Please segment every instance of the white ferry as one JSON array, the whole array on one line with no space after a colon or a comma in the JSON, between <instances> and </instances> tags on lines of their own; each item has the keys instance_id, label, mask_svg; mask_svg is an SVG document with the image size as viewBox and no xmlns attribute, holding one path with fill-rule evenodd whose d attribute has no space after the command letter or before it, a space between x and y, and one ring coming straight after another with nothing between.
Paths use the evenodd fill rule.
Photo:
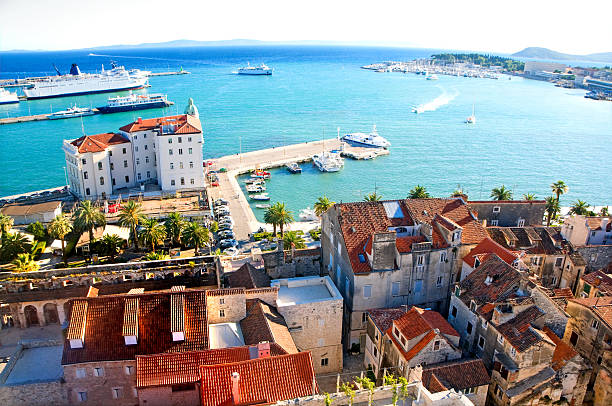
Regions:
<instances>
[{"instance_id":1,"label":"white ferry","mask_svg":"<svg viewBox=\"0 0 612 406\"><path fill-rule=\"evenodd\" d=\"M72 64L70 74L46 77L31 82L29 87L23 89L27 99L39 99L44 98L59 97L67 95L77 95L143 88L147 83L148 79L146 75L139 71L132 71L128 72L123 66L113 66L112 70L104 71L102 66L102 72L94 74L81 73L79 68L76 64Z\"/></svg>"},{"instance_id":2,"label":"white ferry","mask_svg":"<svg viewBox=\"0 0 612 406\"><path fill-rule=\"evenodd\" d=\"M339 152L332 152L326 151L321 154L317 154L312 156L313 164L322 172L335 172L340 171L343 167L344 161Z\"/></svg>"},{"instance_id":3,"label":"white ferry","mask_svg":"<svg viewBox=\"0 0 612 406\"><path fill-rule=\"evenodd\" d=\"M13 93L5 89L0 87L0 104L18 103L19 101L17 94L18 93Z\"/></svg>"},{"instance_id":4,"label":"white ferry","mask_svg":"<svg viewBox=\"0 0 612 406\"><path fill-rule=\"evenodd\" d=\"M381 136L377 133L376 127L374 124L371 134L359 133L352 133L344 135L341 140L351 145L359 147L377 148L381 148L386 149L391 145L385 138Z\"/></svg>"},{"instance_id":5,"label":"white ferry","mask_svg":"<svg viewBox=\"0 0 612 406\"><path fill-rule=\"evenodd\" d=\"M259 66L251 66L248 62L247 67L243 67L238 69L238 74L245 75L271 75L272 73L272 69L267 66L268 65L262 64Z\"/></svg>"},{"instance_id":6,"label":"white ferry","mask_svg":"<svg viewBox=\"0 0 612 406\"><path fill-rule=\"evenodd\" d=\"M99 112L104 114L109 113L121 112L157 108L167 107L174 104L174 103L167 100L167 95L159 94L154 94L148 95L146 94L138 95L130 93L130 94L126 96L109 97L107 106L98 107Z\"/></svg>"},{"instance_id":7,"label":"white ferry","mask_svg":"<svg viewBox=\"0 0 612 406\"><path fill-rule=\"evenodd\" d=\"M85 108L77 107L75 104L74 106L62 111L55 112L48 115L47 114L47 118L51 120L58 119L62 119L78 117L94 115L96 113L90 108Z\"/></svg>"}]
</instances>

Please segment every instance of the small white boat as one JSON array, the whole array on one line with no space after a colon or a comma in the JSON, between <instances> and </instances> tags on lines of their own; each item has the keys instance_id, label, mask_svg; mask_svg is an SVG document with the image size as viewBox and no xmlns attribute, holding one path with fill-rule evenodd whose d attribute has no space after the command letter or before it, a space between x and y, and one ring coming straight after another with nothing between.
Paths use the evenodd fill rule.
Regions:
<instances>
[{"instance_id":1,"label":"small white boat","mask_svg":"<svg viewBox=\"0 0 612 406\"><path fill-rule=\"evenodd\" d=\"M244 183L248 185L260 185L265 184L265 180L261 178L249 178L245 180Z\"/></svg>"},{"instance_id":2,"label":"small white boat","mask_svg":"<svg viewBox=\"0 0 612 406\"><path fill-rule=\"evenodd\" d=\"M438 80L438 76L436 74L432 74L425 77L427 78L425 79L430 80Z\"/></svg>"},{"instance_id":3,"label":"small white boat","mask_svg":"<svg viewBox=\"0 0 612 406\"><path fill-rule=\"evenodd\" d=\"M262 64L259 66L250 66L250 63L247 63L247 65L248 66L239 68L237 72L241 75L271 75L272 73L272 69L267 66L268 65Z\"/></svg>"},{"instance_id":4,"label":"small white boat","mask_svg":"<svg viewBox=\"0 0 612 406\"><path fill-rule=\"evenodd\" d=\"M474 124L476 123L476 121L474 105L473 104L473 108L472 115L466 118L465 123Z\"/></svg>"},{"instance_id":5,"label":"small white boat","mask_svg":"<svg viewBox=\"0 0 612 406\"><path fill-rule=\"evenodd\" d=\"M297 173L301 173L302 171L301 167L295 162L290 163L286 164L286 166L289 172L296 174Z\"/></svg>"},{"instance_id":6,"label":"small white boat","mask_svg":"<svg viewBox=\"0 0 612 406\"><path fill-rule=\"evenodd\" d=\"M313 221L319 221L319 217L316 214L314 210L313 210L309 207L307 207L307 208L300 211L299 215L300 221L306 222Z\"/></svg>"},{"instance_id":7,"label":"small white boat","mask_svg":"<svg viewBox=\"0 0 612 406\"><path fill-rule=\"evenodd\" d=\"M19 99L17 93L15 92L11 92L7 90L4 88L0 87L0 104L2 104L19 103Z\"/></svg>"},{"instance_id":8,"label":"small white boat","mask_svg":"<svg viewBox=\"0 0 612 406\"><path fill-rule=\"evenodd\" d=\"M251 185L247 185L246 188L247 192L252 193L257 193L264 192L266 191L266 187L264 185L258 184L253 184Z\"/></svg>"},{"instance_id":9,"label":"small white boat","mask_svg":"<svg viewBox=\"0 0 612 406\"><path fill-rule=\"evenodd\" d=\"M386 139L377 134L376 126L374 125L371 134L359 133L352 133L344 135L341 140L351 145L359 147L376 148L380 148L387 149L391 145Z\"/></svg>"},{"instance_id":10,"label":"small white boat","mask_svg":"<svg viewBox=\"0 0 612 406\"><path fill-rule=\"evenodd\" d=\"M62 111L55 112L47 115L48 119L52 120L57 119L62 119L78 117L94 115L96 113L90 108L85 108L77 107L75 104L74 106Z\"/></svg>"},{"instance_id":11,"label":"small white boat","mask_svg":"<svg viewBox=\"0 0 612 406\"><path fill-rule=\"evenodd\" d=\"M270 200L268 193L262 193L261 194L253 195L248 196L253 200L264 201Z\"/></svg>"},{"instance_id":12,"label":"small white boat","mask_svg":"<svg viewBox=\"0 0 612 406\"><path fill-rule=\"evenodd\" d=\"M267 209L271 207L271 205L269 204L256 204L255 207L259 209Z\"/></svg>"},{"instance_id":13,"label":"small white boat","mask_svg":"<svg viewBox=\"0 0 612 406\"><path fill-rule=\"evenodd\" d=\"M419 106L418 107L414 107L412 110L412 112L416 114L420 114L424 112L425 110L424 111L423 107Z\"/></svg>"},{"instance_id":14,"label":"small white boat","mask_svg":"<svg viewBox=\"0 0 612 406\"><path fill-rule=\"evenodd\" d=\"M317 154L312 156L313 164L322 172L335 172L340 171L343 167L344 163L344 159L341 157L339 152L334 152L326 151L321 154Z\"/></svg>"}]
</instances>

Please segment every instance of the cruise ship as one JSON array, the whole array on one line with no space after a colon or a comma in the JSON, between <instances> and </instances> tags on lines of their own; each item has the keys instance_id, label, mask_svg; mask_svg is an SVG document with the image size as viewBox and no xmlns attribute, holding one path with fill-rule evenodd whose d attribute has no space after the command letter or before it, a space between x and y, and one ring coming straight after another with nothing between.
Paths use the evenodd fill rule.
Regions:
<instances>
[{"instance_id":1,"label":"cruise ship","mask_svg":"<svg viewBox=\"0 0 612 406\"><path fill-rule=\"evenodd\" d=\"M19 101L18 97L16 93L13 93L5 89L0 87L0 104L18 103Z\"/></svg>"},{"instance_id":2,"label":"cruise ship","mask_svg":"<svg viewBox=\"0 0 612 406\"><path fill-rule=\"evenodd\" d=\"M243 67L238 69L238 74L245 75L271 75L272 73L272 69L267 66L268 65L262 64L259 66L250 66L250 64L247 64L247 67Z\"/></svg>"},{"instance_id":3,"label":"cruise ship","mask_svg":"<svg viewBox=\"0 0 612 406\"><path fill-rule=\"evenodd\" d=\"M98 107L99 112L104 114L109 113L131 111L155 108L160 108L167 107L174 104L174 103L167 100L167 95L159 94L146 95L148 94L138 95L130 93L129 95L125 96L109 97L107 106Z\"/></svg>"},{"instance_id":4,"label":"cruise ship","mask_svg":"<svg viewBox=\"0 0 612 406\"><path fill-rule=\"evenodd\" d=\"M359 147L377 148L381 148L386 149L391 145L385 138L381 136L377 133L376 126L374 126L372 131L370 134L360 133L352 133L344 135L341 140L351 145Z\"/></svg>"},{"instance_id":5,"label":"cruise ship","mask_svg":"<svg viewBox=\"0 0 612 406\"><path fill-rule=\"evenodd\" d=\"M46 77L32 82L29 86L23 89L27 99L36 99L58 97L69 95L78 95L107 92L122 90L136 89L144 87L147 83L148 78L146 73L134 70L128 72L123 66L115 66L110 70L105 71L102 67L102 72L93 74L81 73L77 64L72 64L70 74Z\"/></svg>"}]
</instances>

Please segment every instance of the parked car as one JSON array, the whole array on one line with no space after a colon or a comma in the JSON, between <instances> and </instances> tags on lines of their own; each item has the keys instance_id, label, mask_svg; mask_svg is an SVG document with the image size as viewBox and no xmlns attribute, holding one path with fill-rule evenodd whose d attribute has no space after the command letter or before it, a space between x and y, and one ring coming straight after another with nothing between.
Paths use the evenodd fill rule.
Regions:
<instances>
[{"instance_id":1,"label":"parked car","mask_svg":"<svg viewBox=\"0 0 612 406\"><path fill-rule=\"evenodd\" d=\"M238 254L238 249L234 247L231 247L226 249L222 252L225 254L233 257L234 256Z\"/></svg>"},{"instance_id":2,"label":"parked car","mask_svg":"<svg viewBox=\"0 0 612 406\"><path fill-rule=\"evenodd\" d=\"M221 219L217 222L219 226L223 224L229 224L233 225L235 224L232 218L230 217L223 217L225 218Z\"/></svg>"},{"instance_id":3,"label":"parked car","mask_svg":"<svg viewBox=\"0 0 612 406\"><path fill-rule=\"evenodd\" d=\"M234 247L238 244L236 240L234 239L225 239L220 241L220 247L223 249Z\"/></svg>"},{"instance_id":4,"label":"parked car","mask_svg":"<svg viewBox=\"0 0 612 406\"><path fill-rule=\"evenodd\" d=\"M222 207L218 210L215 210L215 213L217 217L220 217L225 216L230 214L230 210L226 208L224 207L226 206L220 206Z\"/></svg>"},{"instance_id":5,"label":"parked car","mask_svg":"<svg viewBox=\"0 0 612 406\"><path fill-rule=\"evenodd\" d=\"M222 198L218 198L220 199L215 200L213 204L215 207L218 206L223 206L228 205L229 202L226 200Z\"/></svg>"},{"instance_id":6,"label":"parked car","mask_svg":"<svg viewBox=\"0 0 612 406\"><path fill-rule=\"evenodd\" d=\"M222 239L231 239L235 238L233 231L229 230L226 230L219 232L219 237Z\"/></svg>"}]
</instances>

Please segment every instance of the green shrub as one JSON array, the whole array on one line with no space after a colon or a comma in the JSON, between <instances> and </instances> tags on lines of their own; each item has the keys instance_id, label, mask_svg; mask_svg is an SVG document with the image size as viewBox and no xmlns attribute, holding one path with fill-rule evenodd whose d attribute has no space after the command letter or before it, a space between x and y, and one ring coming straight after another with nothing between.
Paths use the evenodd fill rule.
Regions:
<instances>
[{"instance_id":1,"label":"green shrub","mask_svg":"<svg viewBox=\"0 0 612 406\"><path fill-rule=\"evenodd\" d=\"M309 232L309 233L311 237L314 241L320 241L321 229L319 228L315 228L317 229L311 229Z\"/></svg>"},{"instance_id":2,"label":"green shrub","mask_svg":"<svg viewBox=\"0 0 612 406\"><path fill-rule=\"evenodd\" d=\"M48 237L47 230L41 223L37 221L37 222L29 224L26 228L26 231L33 235L37 241L46 241Z\"/></svg>"},{"instance_id":3,"label":"green shrub","mask_svg":"<svg viewBox=\"0 0 612 406\"><path fill-rule=\"evenodd\" d=\"M259 241L263 239L268 239L268 240L272 239L273 235L271 232L264 232L260 233L255 233L254 232L253 237L255 241Z\"/></svg>"}]
</instances>

